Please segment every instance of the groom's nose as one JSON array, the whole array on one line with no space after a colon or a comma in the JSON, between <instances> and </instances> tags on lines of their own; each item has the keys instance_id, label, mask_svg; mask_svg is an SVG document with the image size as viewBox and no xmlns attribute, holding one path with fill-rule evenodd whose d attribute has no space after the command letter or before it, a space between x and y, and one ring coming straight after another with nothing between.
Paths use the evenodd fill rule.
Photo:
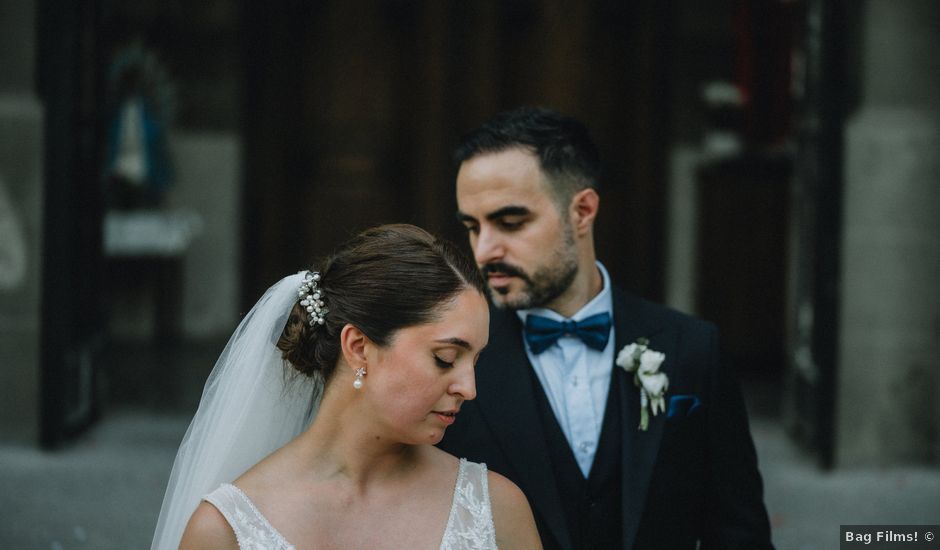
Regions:
<instances>
[{"instance_id":1,"label":"groom's nose","mask_svg":"<svg viewBox=\"0 0 940 550\"><path fill-rule=\"evenodd\" d=\"M479 233L471 241L471 247L473 251L475 259L478 265L483 265L503 258L505 254L505 244L502 237L499 233L488 227L480 225Z\"/></svg>"}]
</instances>

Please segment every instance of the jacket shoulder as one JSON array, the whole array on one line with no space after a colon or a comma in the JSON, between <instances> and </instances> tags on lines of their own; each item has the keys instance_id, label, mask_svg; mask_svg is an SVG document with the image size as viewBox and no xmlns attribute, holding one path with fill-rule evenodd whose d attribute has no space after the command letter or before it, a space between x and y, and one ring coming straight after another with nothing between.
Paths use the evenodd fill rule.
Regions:
<instances>
[{"instance_id":1,"label":"jacket shoulder","mask_svg":"<svg viewBox=\"0 0 940 550\"><path fill-rule=\"evenodd\" d=\"M662 304L656 303L614 286L612 286L612 293L615 309L620 307L631 314L648 319L653 323L668 328L675 328L680 330L684 333L692 333L717 334L717 326L713 323L693 315Z\"/></svg>"}]
</instances>

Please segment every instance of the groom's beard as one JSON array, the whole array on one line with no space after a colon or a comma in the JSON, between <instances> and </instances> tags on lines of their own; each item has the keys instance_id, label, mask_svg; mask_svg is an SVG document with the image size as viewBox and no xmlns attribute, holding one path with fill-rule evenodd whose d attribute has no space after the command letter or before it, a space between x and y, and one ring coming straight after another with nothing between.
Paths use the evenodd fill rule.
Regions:
<instances>
[{"instance_id":1,"label":"groom's beard","mask_svg":"<svg viewBox=\"0 0 940 550\"><path fill-rule=\"evenodd\" d=\"M521 267L498 261L482 265L481 270L485 280L490 273L501 273L518 278L523 283L522 288L513 294L508 287L495 288L488 286L493 303L499 309L515 310L542 307L556 299L570 287L578 272L577 254L574 244L573 233L566 231L564 245L554 253L547 264L537 268L531 276Z\"/></svg>"}]
</instances>

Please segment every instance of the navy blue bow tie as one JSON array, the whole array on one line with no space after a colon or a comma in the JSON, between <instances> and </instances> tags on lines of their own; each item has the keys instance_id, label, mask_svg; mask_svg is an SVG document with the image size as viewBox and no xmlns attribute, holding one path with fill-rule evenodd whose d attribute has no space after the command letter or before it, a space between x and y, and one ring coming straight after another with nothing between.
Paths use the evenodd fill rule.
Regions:
<instances>
[{"instance_id":1,"label":"navy blue bow tie","mask_svg":"<svg viewBox=\"0 0 940 550\"><path fill-rule=\"evenodd\" d=\"M531 351L535 354L540 354L554 343L562 336L567 334L578 337L588 346L599 351L604 349L609 339L611 323L610 314L606 312L590 316L580 321L566 320L560 322L542 316L530 315L526 316L525 331L525 338Z\"/></svg>"}]
</instances>

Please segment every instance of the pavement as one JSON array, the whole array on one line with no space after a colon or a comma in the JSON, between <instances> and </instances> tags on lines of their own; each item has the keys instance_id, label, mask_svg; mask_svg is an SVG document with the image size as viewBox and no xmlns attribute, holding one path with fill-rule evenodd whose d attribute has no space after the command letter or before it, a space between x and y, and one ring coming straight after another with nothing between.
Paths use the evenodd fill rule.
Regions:
<instances>
[{"instance_id":1,"label":"pavement","mask_svg":"<svg viewBox=\"0 0 940 550\"><path fill-rule=\"evenodd\" d=\"M189 423L189 417L180 415L168 416L148 412L116 411L107 416L78 442L63 450L51 452L19 446L0 445L0 550L47 550L82 549L107 550L145 549L149 547L177 446Z\"/></svg>"},{"instance_id":2,"label":"pavement","mask_svg":"<svg viewBox=\"0 0 940 550\"><path fill-rule=\"evenodd\" d=\"M189 424L190 412L141 410L126 405L108 410L100 423L66 449L53 452L0 443L0 549L47 550L82 549L108 550L148 548L178 443ZM765 499L771 519L775 546L779 549L809 550L838 548L839 524L940 524L940 468L916 467L874 468L822 471L788 439L776 417L755 416L751 423L765 485Z\"/></svg>"},{"instance_id":3,"label":"pavement","mask_svg":"<svg viewBox=\"0 0 940 550\"><path fill-rule=\"evenodd\" d=\"M786 436L780 422L775 419L754 418L751 426L765 487L765 501L771 521L773 542L777 548L783 550L818 550L839 548L840 525L940 525L940 468L919 466L839 469L824 472Z\"/></svg>"}]
</instances>

